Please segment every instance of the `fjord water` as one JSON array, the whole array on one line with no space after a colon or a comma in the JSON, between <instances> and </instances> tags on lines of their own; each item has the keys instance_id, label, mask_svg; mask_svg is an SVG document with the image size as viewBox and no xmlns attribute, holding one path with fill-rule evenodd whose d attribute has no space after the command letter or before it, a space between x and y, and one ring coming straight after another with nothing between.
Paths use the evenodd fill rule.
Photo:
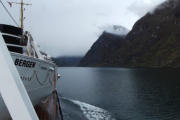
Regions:
<instances>
[{"instance_id":1,"label":"fjord water","mask_svg":"<svg viewBox=\"0 0 180 120\"><path fill-rule=\"evenodd\" d=\"M91 115L85 115L89 112L93 112L92 119L93 120L107 120L114 120L114 118L117 120L179 120L180 118L180 69L139 69L117 68L91 68L65 67L63 68L59 68L59 73L61 73L61 78L58 82L57 87L62 99L61 100L65 117L69 120L85 120L85 118L91 119ZM100 112L96 109L90 109L94 106L95 106L105 111L105 112ZM86 109L85 113L82 108ZM95 113L97 117L93 117ZM88 107L91 107L89 110L88 112ZM73 114L78 114L78 118L76 115ZM104 113L106 115L100 115Z\"/></svg>"}]
</instances>

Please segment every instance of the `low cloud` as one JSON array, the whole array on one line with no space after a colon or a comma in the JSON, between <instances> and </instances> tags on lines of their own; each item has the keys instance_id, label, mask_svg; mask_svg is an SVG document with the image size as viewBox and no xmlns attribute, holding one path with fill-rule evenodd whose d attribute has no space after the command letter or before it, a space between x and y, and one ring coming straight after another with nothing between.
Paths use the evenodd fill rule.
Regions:
<instances>
[{"instance_id":1,"label":"low cloud","mask_svg":"<svg viewBox=\"0 0 180 120\"><path fill-rule=\"evenodd\" d=\"M156 6L166 0L24 0L24 2L34 4L31 6L26 6L26 10L24 14L26 18L24 22L25 22L25 29L31 32L33 36L37 43L41 45L41 49L53 56L66 55L84 55L95 41L97 40L99 35L106 29L102 26L113 25L121 25L129 29L131 29L134 23L141 17ZM0 23L2 23L14 25L11 19L7 15L1 5L0 7L0 17ZM8 7L10 11L19 23L19 7L14 4L12 8ZM8 6L9 6L6 0L1 0ZM16 0L10 0L15 2Z\"/></svg>"},{"instance_id":2,"label":"low cloud","mask_svg":"<svg viewBox=\"0 0 180 120\"><path fill-rule=\"evenodd\" d=\"M159 5L165 1L167 0L145 0L147 1L143 0L137 0L133 2L128 8L128 10L135 14L136 15L140 17L144 16L147 12L153 12L154 9Z\"/></svg>"}]
</instances>

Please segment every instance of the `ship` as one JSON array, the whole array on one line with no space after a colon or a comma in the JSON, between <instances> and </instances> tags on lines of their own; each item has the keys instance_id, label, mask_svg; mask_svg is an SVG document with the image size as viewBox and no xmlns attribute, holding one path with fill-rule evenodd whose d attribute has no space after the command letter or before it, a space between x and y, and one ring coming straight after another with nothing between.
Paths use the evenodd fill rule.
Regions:
<instances>
[{"instance_id":1,"label":"ship","mask_svg":"<svg viewBox=\"0 0 180 120\"><path fill-rule=\"evenodd\" d=\"M0 24L0 40L4 40L12 58L13 62L17 69L21 79L26 89L33 106L35 106L40 103L43 99L50 95L54 90L55 88L55 84L58 77L57 70L57 66L47 54L41 51L40 51L39 47L34 40L30 32L24 30L23 19L24 19L23 12L23 5L28 5L21 0L21 2L15 4L20 4L21 6L21 20L20 27L18 26L9 25L5 24ZM2 98L0 94L0 120L4 120L9 119L11 118L5 104L4 103Z\"/></svg>"}]
</instances>

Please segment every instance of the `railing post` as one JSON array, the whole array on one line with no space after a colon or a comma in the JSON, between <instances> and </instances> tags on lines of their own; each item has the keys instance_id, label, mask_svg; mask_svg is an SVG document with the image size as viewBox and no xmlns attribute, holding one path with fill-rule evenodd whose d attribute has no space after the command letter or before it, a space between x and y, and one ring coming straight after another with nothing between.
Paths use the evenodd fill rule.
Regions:
<instances>
[{"instance_id":1,"label":"railing post","mask_svg":"<svg viewBox=\"0 0 180 120\"><path fill-rule=\"evenodd\" d=\"M0 93L13 120L38 120L38 118L33 106L28 95L23 83L15 66L3 38L2 39L2 35L0 32L0 77Z\"/></svg>"}]
</instances>

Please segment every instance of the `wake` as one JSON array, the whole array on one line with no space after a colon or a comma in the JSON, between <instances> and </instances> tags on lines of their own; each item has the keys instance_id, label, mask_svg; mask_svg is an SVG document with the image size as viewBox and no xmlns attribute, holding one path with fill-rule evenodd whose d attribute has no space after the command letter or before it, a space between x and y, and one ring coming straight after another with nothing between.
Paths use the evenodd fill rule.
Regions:
<instances>
[{"instance_id":1,"label":"wake","mask_svg":"<svg viewBox=\"0 0 180 120\"><path fill-rule=\"evenodd\" d=\"M88 120L116 120L116 119L112 117L111 113L106 110L103 109L95 106L91 105L90 104L75 100L65 98L61 98L61 100L70 102L70 104L73 104L77 106L78 106L76 110L71 109L73 110L70 112L76 111L77 113L78 109L78 108L80 108L79 110L81 111L81 115L82 113L86 118ZM63 108L66 109L66 107ZM72 106L74 105L70 105ZM72 120L74 120L73 118Z\"/></svg>"}]
</instances>

